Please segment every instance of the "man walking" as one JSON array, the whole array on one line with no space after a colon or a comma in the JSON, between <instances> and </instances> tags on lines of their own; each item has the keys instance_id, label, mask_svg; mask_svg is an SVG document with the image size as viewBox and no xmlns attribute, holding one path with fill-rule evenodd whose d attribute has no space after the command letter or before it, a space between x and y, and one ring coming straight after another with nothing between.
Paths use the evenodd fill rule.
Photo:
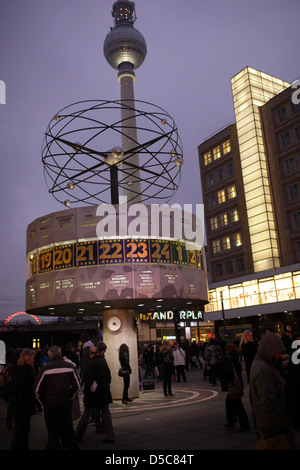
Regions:
<instances>
[{"instance_id":1,"label":"man walking","mask_svg":"<svg viewBox=\"0 0 300 470\"><path fill-rule=\"evenodd\" d=\"M84 404L85 408L77 428L76 433L78 441L81 441L85 433L89 419L94 409L100 408L102 418L106 434L106 438L102 441L110 443L114 443L114 431L109 406L112 402L112 398L110 389L111 377L110 370L105 359L104 354L107 348L104 342L100 342L97 347L91 347L89 351L90 360L87 365L85 377L84 392Z\"/></svg>"},{"instance_id":2,"label":"man walking","mask_svg":"<svg viewBox=\"0 0 300 470\"><path fill-rule=\"evenodd\" d=\"M60 347L56 346L51 346L48 351L50 362L41 369L37 377L35 384L35 393L37 398L42 404L44 408L44 416L48 434L48 439L47 450L61 450L62 446L71 450L78 450L78 445L73 427L71 409L72 401L81 386L73 364L62 359L62 353Z\"/></svg>"}]
</instances>

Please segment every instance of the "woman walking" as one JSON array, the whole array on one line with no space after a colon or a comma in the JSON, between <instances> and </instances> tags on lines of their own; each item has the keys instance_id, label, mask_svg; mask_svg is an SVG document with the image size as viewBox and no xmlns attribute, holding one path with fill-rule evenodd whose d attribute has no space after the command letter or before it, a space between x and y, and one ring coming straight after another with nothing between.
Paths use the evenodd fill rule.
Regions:
<instances>
[{"instance_id":1,"label":"woman walking","mask_svg":"<svg viewBox=\"0 0 300 470\"><path fill-rule=\"evenodd\" d=\"M173 354L171 349L171 345L168 340L164 340L160 349L160 362L162 366L163 380L163 389L165 397L172 396L172 391L171 387L174 359Z\"/></svg>"},{"instance_id":2,"label":"woman walking","mask_svg":"<svg viewBox=\"0 0 300 470\"><path fill-rule=\"evenodd\" d=\"M35 407L36 403L34 391L35 372L33 366L35 354L35 351L26 348L21 352L14 379L14 389L12 407L14 426L12 438L10 446L10 450L28 450L28 442L30 427L31 415L35 413Z\"/></svg>"},{"instance_id":3,"label":"woman walking","mask_svg":"<svg viewBox=\"0 0 300 470\"><path fill-rule=\"evenodd\" d=\"M130 384L130 375L132 372L129 361L129 350L128 346L124 343L120 346L119 351L119 359L122 371L123 383L123 388L122 403L125 404L132 401L128 396L128 391Z\"/></svg>"}]
</instances>

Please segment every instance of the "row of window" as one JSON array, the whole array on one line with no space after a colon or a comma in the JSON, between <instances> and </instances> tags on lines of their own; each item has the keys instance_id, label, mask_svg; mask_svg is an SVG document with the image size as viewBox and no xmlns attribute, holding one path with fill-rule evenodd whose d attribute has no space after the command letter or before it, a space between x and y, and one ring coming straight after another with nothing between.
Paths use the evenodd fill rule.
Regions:
<instances>
[{"instance_id":1,"label":"row of window","mask_svg":"<svg viewBox=\"0 0 300 470\"><path fill-rule=\"evenodd\" d=\"M230 140L226 140L226 141L209 151L204 154L204 165L206 166L216 160L222 157L222 155L227 155L231 150L231 145Z\"/></svg>"},{"instance_id":2,"label":"row of window","mask_svg":"<svg viewBox=\"0 0 300 470\"><path fill-rule=\"evenodd\" d=\"M210 173L206 175L206 186L209 187L233 175L233 162L229 162L229 163L220 168L216 169L215 171Z\"/></svg>"},{"instance_id":3,"label":"row of window","mask_svg":"<svg viewBox=\"0 0 300 470\"><path fill-rule=\"evenodd\" d=\"M300 153L296 155L295 155L285 158L282 162L283 170L285 175L289 175L300 170Z\"/></svg>"},{"instance_id":4,"label":"row of window","mask_svg":"<svg viewBox=\"0 0 300 470\"><path fill-rule=\"evenodd\" d=\"M296 143L300 141L300 124L291 129L287 130L280 134L279 135L279 144L281 149L284 149L292 144Z\"/></svg>"},{"instance_id":5,"label":"row of window","mask_svg":"<svg viewBox=\"0 0 300 470\"><path fill-rule=\"evenodd\" d=\"M300 211L298 211L296 212L291 214L292 226L292 228L296 229L300 228Z\"/></svg>"},{"instance_id":6,"label":"row of window","mask_svg":"<svg viewBox=\"0 0 300 470\"><path fill-rule=\"evenodd\" d=\"M216 193L208 197L208 208L211 209L217 206L218 205L222 204L229 200L234 199L237 195L236 188L235 184L231 185L226 188L220 190Z\"/></svg>"},{"instance_id":7,"label":"row of window","mask_svg":"<svg viewBox=\"0 0 300 470\"><path fill-rule=\"evenodd\" d=\"M300 195L300 190L299 183L294 183L292 184L291 184L286 187L288 200L290 202L299 199Z\"/></svg>"},{"instance_id":8,"label":"row of window","mask_svg":"<svg viewBox=\"0 0 300 470\"><path fill-rule=\"evenodd\" d=\"M211 231L212 231L228 226L228 225L239 221L240 218L238 209L233 209L231 210L212 217L210 219L210 227Z\"/></svg>"},{"instance_id":9,"label":"row of window","mask_svg":"<svg viewBox=\"0 0 300 470\"><path fill-rule=\"evenodd\" d=\"M245 270L245 268L244 257L240 257L238 258L229 260L222 263L216 263L214 266L215 277L221 277L225 275L228 275L241 272Z\"/></svg>"},{"instance_id":10,"label":"row of window","mask_svg":"<svg viewBox=\"0 0 300 470\"><path fill-rule=\"evenodd\" d=\"M233 248L242 246L242 237L240 232L237 232L232 234L216 239L212 241L212 246L213 254L216 254L227 251Z\"/></svg>"},{"instance_id":11,"label":"row of window","mask_svg":"<svg viewBox=\"0 0 300 470\"><path fill-rule=\"evenodd\" d=\"M281 107L276 110L275 111L275 118L277 123L279 124L284 121L289 117L295 116L294 115L298 112L300 112L300 104L296 105L294 103L290 102L290 103Z\"/></svg>"}]
</instances>

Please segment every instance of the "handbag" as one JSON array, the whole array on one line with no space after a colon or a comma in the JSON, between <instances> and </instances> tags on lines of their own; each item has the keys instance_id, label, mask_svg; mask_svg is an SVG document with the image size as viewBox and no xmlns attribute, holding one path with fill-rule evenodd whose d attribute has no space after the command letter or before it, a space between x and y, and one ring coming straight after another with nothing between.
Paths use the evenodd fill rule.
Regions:
<instances>
[{"instance_id":1,"label":"handbag","mask_svg":"<svg viewBox=\"0 0 300 470\"><path fill-rule=\"evenodd\" d=\"M118 372L118 376L121 377L125 377L129 376L129 371L128 369L124 369L120 368Z\"/></svg>"},{"instance_id":2,"label":"handbag","mask_svg":"<svg viewBox=\"0 0 300 470\"><path fill-rule=\"evenodd\" d=\"M232 399L237 399L241 398L244 394L242 385L232 362L233 376L233 381L229 381L228 384L228 397Z\"/></svg>"}]
</instances>

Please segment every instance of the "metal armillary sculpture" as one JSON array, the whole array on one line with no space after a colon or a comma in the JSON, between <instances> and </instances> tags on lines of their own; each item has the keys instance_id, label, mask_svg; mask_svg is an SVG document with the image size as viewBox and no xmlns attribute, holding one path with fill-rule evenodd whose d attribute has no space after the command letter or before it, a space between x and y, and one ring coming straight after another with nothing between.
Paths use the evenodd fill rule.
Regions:
<instances>
[{"instance_id":1,"label":"metal armillary sculpture","mask_svg":"<svg viewBox=\"0 0 300 470\"><path fill-rule=\"evenodd\" d=\"M160 107L144 101L103 101L82 101L65 107L52 118L46 130L42 151L42 160L49 191L58 201L67 206L81 204L119 203L119 194L122 190L126 191L128 202L136 202L140 196L143 201L156 200L170 201L179 186L183 154L181 142L175 122L169 114ZM130 131L132 124L131 118L119 118L123 110L128 111L128 116L135 115L138 142L132 140ZM139 153L139 165L132 164L131 157ZM141 186L141 194L134 189L137 181Z\"/></svg>"}]
</instances>

